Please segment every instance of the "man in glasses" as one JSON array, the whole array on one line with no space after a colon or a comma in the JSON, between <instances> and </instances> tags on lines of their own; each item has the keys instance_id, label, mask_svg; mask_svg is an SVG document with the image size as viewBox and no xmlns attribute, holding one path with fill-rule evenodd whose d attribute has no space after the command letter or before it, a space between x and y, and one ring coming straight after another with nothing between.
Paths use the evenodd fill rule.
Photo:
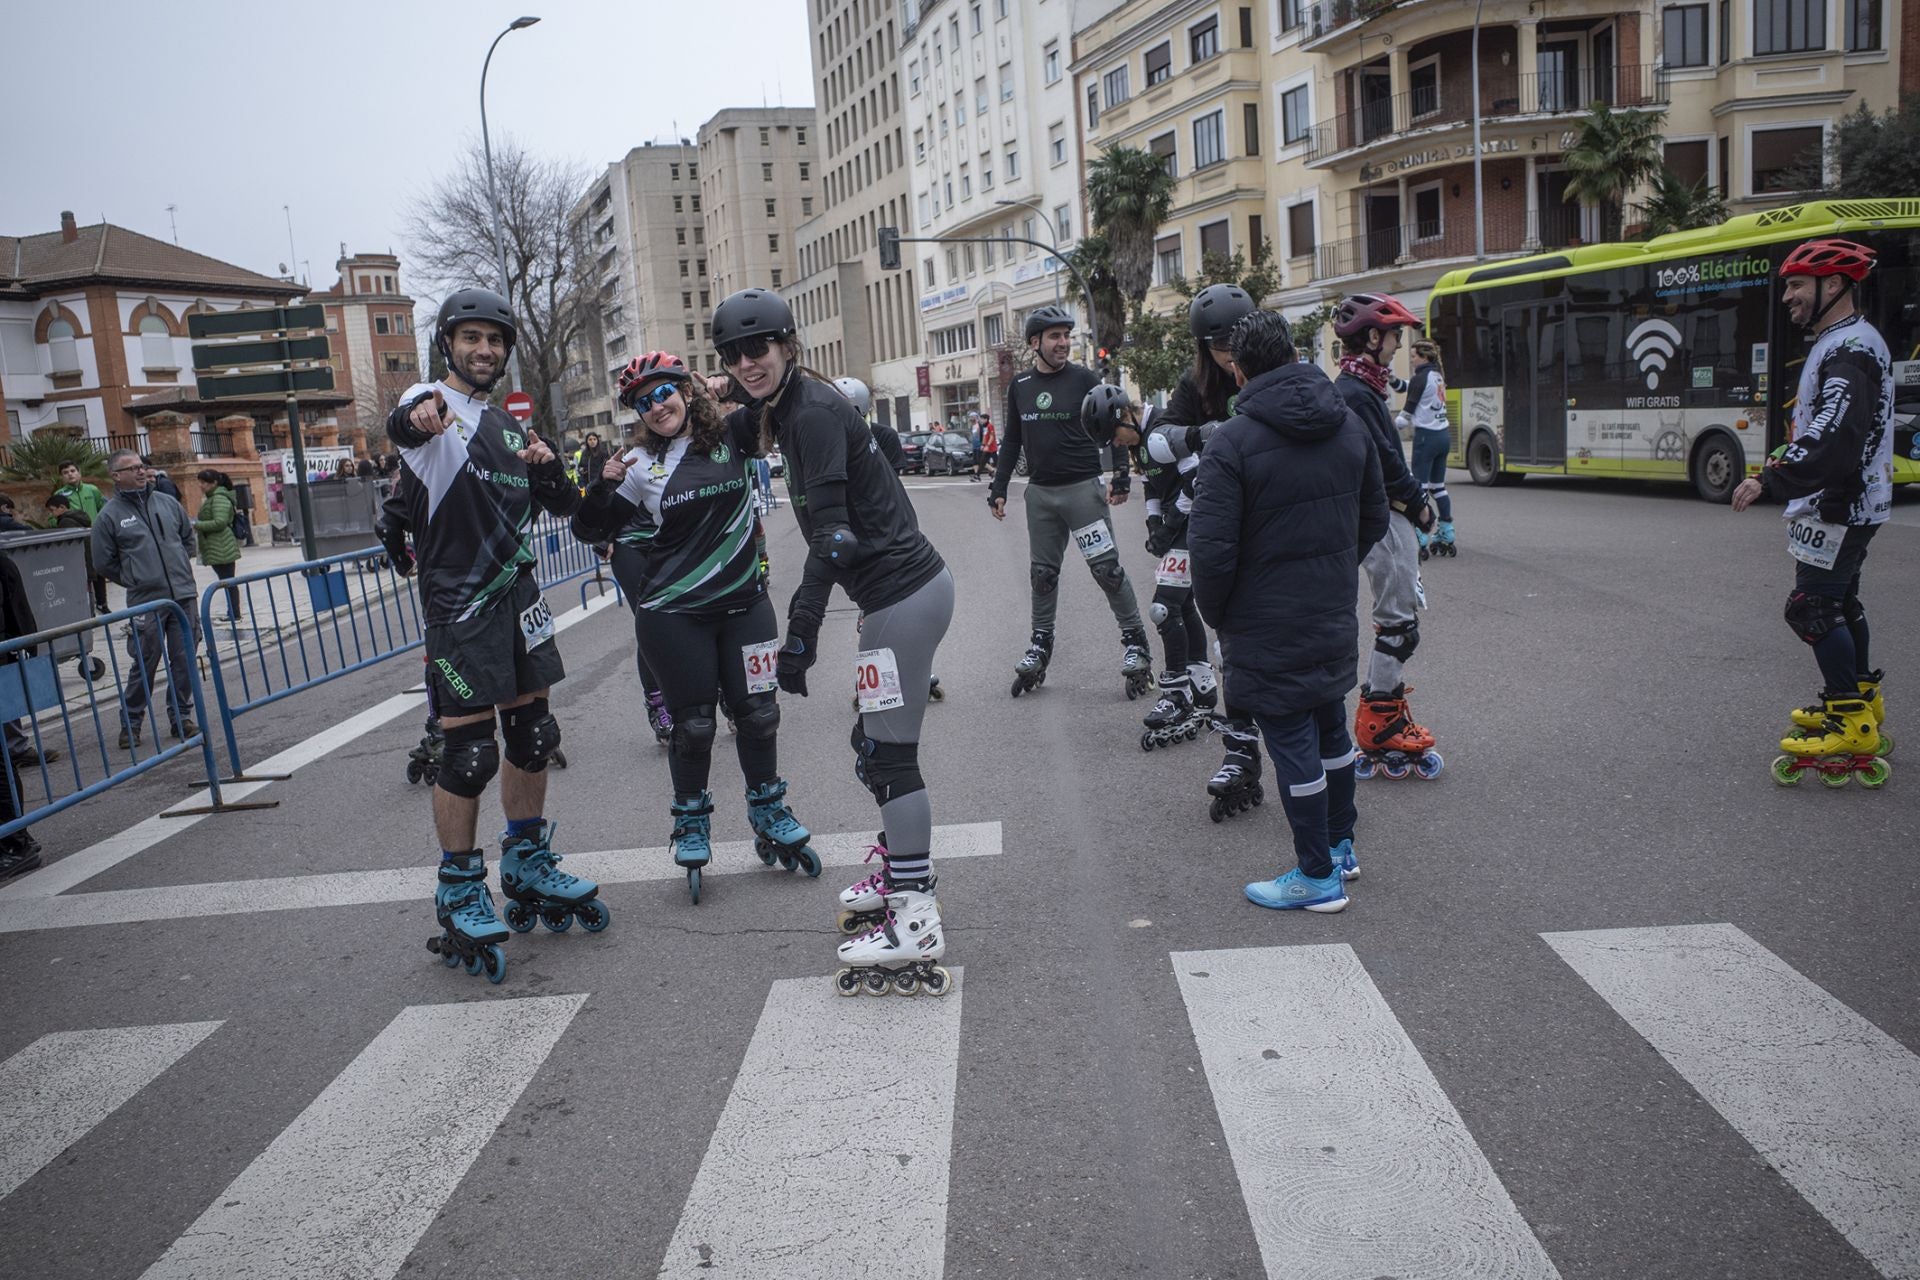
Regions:
<instances>
[{"instance_id":1,"label":"man in glasses","mask_svg":"<svg viewBox=\"0 0 1920 1280\"><path fill-rule=\"evenodd\" d=\"M198 638L196 586L191 560L194 538L192 519L177 499L150 487L151 471L132 450L115 450L108 462L115 493L103 506L91 532L94 567L97 573L127 589L127 607L163 600L176 601L185 613L185 620L163 609L135 617L129 632L130 679L124 691L119 747L130 751L139 743L156 673L164 652L168 665L167 715L173 737L186 738L193 734L190 673Z\"/></svg>"}]
</instances>

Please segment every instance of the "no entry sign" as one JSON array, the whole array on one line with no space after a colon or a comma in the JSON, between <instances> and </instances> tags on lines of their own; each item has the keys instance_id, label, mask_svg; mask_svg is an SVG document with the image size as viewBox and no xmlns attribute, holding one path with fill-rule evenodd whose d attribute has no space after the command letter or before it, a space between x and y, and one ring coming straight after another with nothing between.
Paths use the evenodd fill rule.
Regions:
<instances>
[{"instance_id":1,"label":"no entry sign","mask_svg":"<svg viewBox=\"0 0 1920 1280\"><path fill-rule=\"evenodd\" d=\"M534 401L528 393L517 390L506 397L503 406L506 412L520 422L525 423L530 421L534 414Z\"/></svg>"}]
</instances>

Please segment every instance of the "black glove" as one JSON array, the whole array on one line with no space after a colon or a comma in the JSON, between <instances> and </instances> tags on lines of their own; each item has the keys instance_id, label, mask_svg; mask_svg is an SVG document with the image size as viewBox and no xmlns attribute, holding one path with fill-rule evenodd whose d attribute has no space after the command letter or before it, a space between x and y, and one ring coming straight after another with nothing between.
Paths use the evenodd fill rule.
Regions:
<instances>
[{"instance_id":1,"label":"black glove","mask_svg":"<svg viewBox=\"0 0 1920 1280\"><path fill-rule=\"evenodd\" d=\"M817 660L816 642L818 633L806 633L796 628L790 623L787 641L777 654L776 675L780 690L803 697L808 696L806 672Z\"/></svg>"},{"instance_id":2,"label":"black glove","mask_svg":"<svg viewBox=\"0 0 1920 1280\"><path fill-rule=\"evenodd\" d=\"M1147 524L1148 532L1145 548L1148 553L1156 557L1164 556L1171 548L1176 536L1168 527L1167 522L1160 516L1156 515L1148 518Z\"/></svg>"},{"instance_id":3,"label":"black glove","mask_svg":"<svg viewBox=\"0 0 1920 1280\"><path fill-rule=\"evenodd\" d=\"M1407 513L1408 517L1419 531L1431 533L1437 524L1437 517L1432 505L1423 498L1416 506L1409 506Z\"/></svg>"}]
</instances>

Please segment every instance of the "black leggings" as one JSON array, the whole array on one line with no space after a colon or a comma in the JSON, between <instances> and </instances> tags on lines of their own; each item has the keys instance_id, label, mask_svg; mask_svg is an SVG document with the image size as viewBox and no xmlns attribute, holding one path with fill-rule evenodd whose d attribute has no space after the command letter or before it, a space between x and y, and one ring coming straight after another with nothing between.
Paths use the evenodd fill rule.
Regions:
<instances>
[{"instance_id":1,"label":"black leggings","mask_svg":"<svg viewBox=\"0 0 1920 1280\"><path fill-rule=\"evenodd\" d=\"M616 542L612 547L609 559L609 565L628 606L635 613L636 661L643 692L650 695L659 691L660 685L648 663L641 638L642 619L637 604L644 555L635 548Z\"/></svg>"},{"instance_id":2,"label":"black leggings","mask_svg":"<svg viewBox=\"0 0 1920 1280\"><path fill-rule=\"evenodd\" d=\"M1206 632L1190 587L1158 584L1155 591L1150 612L1163 642L1165 671L1182 674L1190 663L1209 661ZM1185 554L1186 537L1182 534L1173 550Z\"/></svg>"},{"instance_id":3,"label":"black leggings","mask_svg":"<svg viewBox=\"0 0 1920 1280\"><path fill-rule=\"evenodd\" d=\"M233 586L228 586L224 589L227 600L229 619L237 619L239 608L239 596L237 588ZM224 564L211 565L218 578L224 580L234 579L237 572L237 561Z\"/></svg>"},{"instance_id":4,"label":"black leggings","mask_svg":"<svg viewBox=\"0 0 1920 1280\"><path fill-rule=\"evenodd\" d=\"M707 790L710 771L716 692L737 723L735 743L743 775L749 789L777 778L777 742L773 726L765 723L775 704L773 691L749 694L744 649L778 639L778 624L770 599L763 596L747 608L731 615L701 616L642 609L636 610L636 627L647 664L657 678L675 724L669 762L676 794L687 795Z\"/></svg>"}]
</instances>

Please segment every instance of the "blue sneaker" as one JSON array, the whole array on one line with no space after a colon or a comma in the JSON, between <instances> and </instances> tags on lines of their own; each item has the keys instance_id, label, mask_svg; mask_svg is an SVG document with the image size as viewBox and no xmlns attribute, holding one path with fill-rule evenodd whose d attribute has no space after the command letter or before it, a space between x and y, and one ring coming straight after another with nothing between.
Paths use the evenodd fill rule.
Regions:
<instances>
[{"instance_id":1,"label":"blue sneaker","mask_svg":"<svg viewBox=\"0 0 1920 1280\"><path fill-rule=\"evenodd\" d=\"M1343 882L1337 871L1323 879L1313 879L1296 867L1272 881L1251 883L1245 887L1245 894L1249 900L1264 907L1281 910L1300 909L1323 913L1334 913L1344 910L1349 901L1344 891Z\"/></svg>"},{"instance_id":2,"label":"blue sneaker","mask_svg":"<svg viewBox=\"0 0 1920 1280\"><path fill-rule=\"evenodd\" d=\"M1338 869L1342 880L1347 881L1357 879L1360 873L1351 838L1347 838L1331 848L1329 852L1332 861Z\"/></svg>"}]
</instances>

